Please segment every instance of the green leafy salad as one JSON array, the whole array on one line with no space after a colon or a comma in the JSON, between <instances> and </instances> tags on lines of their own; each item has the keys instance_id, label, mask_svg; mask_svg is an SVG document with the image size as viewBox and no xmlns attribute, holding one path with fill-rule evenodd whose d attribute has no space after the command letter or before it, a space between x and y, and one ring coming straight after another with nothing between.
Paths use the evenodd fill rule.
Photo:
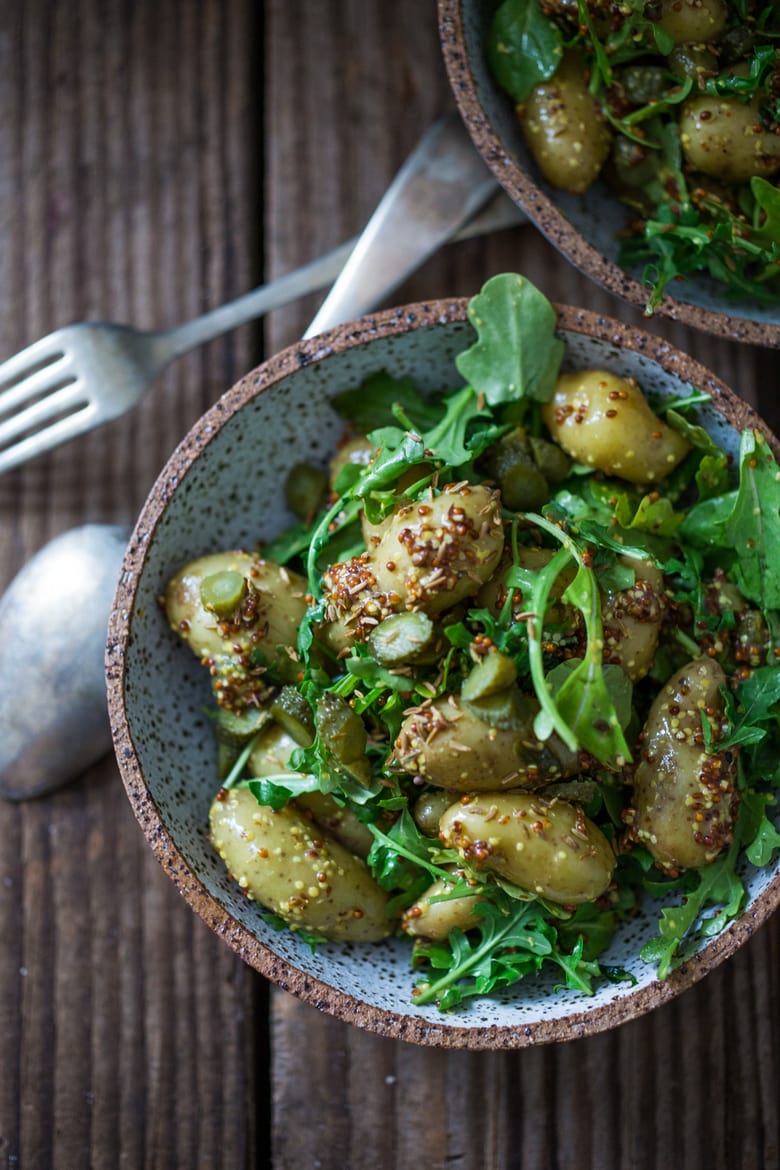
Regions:
<instances>
[{"instance_id":1,"label":"green leafy salad","mask_svg":"<svg viewBox=\"0 0 780 1170\"><path fill-rule=\"evenodd\" d=\"M758 0L631 0L621 4L600 0L503 0L492 19L486 51L495 80L513 99L524 138L544 177L555 187L581 195L600 174L636 215L621 240L620 263L642 267L649 292L648 311L659 303L670 280L705 275L714 279L725 293L748 298L759 304L776 303L780 296L780 200L775 179L780 166L780 59L777 48L780 31L776 5Z\"/></svg>"},{"instance_id":2,"label":"green leafy salad","mask_svg":"<svg viewBox=\"0 0 780 1170\"><path fill-rule=\"evenodd\" d=\"M562 370L564 351L553 306L522 276L499 275L468 306L477 340L456 359L461 388L424 397L411 380L380 371L331 400L346 429L328 472L302 463L292 469L284 490L300 521L260 549L211 552L184 566L167 585L162 599L169 622L209 669L218 758L210 837L229 872L267 921L317 946L326 940L371 946L394 934L409 938L414 1002L452 1009L542 971L587 994L603 981L634 978L605 959L613 935L648 895L661 900L657 935L640 954L663 978L742 912L745 865L769 866L780 843L774 822L780 770L780 471L763 432L743 432L737 458L726 455L700 423L701 392L650 403L635 380L603 369Z\"/></svg>"}]
</instances>

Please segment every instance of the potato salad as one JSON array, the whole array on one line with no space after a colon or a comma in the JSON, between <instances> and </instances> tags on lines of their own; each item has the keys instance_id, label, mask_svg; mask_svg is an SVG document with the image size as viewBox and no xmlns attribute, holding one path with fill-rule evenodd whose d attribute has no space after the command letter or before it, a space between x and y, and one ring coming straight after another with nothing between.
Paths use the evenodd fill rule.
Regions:
<instances>
[{"instance_id":1,"label":"potato salad","mask_svg":"<svg viewBox=\"0 0 780 1170\"><path fill-rule=\"evenodd\" d=\"M780 300L780 198L776 182L780 167L780 58L776 45L780 27L775 5L757 0L637 0L621 4L602 0L503 0L495 12L486 49L494 77L514 102L522 133L542 176L554 187L580 196L600 176L635 214L621 244L621 263L643 266L652 309L675 278L706 275L716 280L722 291L765 304Z\"/></svg>"},{"instance_id":2,"label":"potato salad","mask_svg":"<svg viewBox=\"0 0 780 1170\"><path fill-rule=\"evenodd\" d=\"M412 381L379 370L357 389L333 390L332 407L344 421L343 439L328 468L295 462L284 489L295 523L261 548L206 551L165 583L162 601L169 624L204 665L211 679L215 756L210 831L214 849L263 920L316 946L328 941L377 946L391 934L408 937L413 1001L447 1010L553 967L560 982L588 994L600 980L629 978L605 959L612 936L648 892L665 900L657 936L641 954L663 977L742 910L744 865L767 865L780 843L775 823L780 703L780 471L762 432L744 432L737 460L724 454L697 419L705 394L651 402L634 379L602 368L568 370L553 307L526 279L510 274L494 277L468 307L477 338L456 360L461 387L424 397Z\"/></svg>"}]
</instances>

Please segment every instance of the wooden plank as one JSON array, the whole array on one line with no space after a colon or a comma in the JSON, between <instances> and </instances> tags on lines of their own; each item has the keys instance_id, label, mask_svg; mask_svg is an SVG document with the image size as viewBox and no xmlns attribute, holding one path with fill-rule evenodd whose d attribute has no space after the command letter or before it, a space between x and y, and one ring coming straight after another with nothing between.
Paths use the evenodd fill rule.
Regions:
<instances>
[{"instance_id":1,"label":"wooden plank","mask_svg":"<svg viewBox=\"0 0 780 1170\"><path fill-rule=\"evenodd\" d=\"M280 992L272 996L274 1170L316 1165L323 1170L510 1167L573 1170L651 1170L655 1167L683 1165L692 1170L778 1166L777 1065L778 921L766 925L734 959L674 1003L608 1034L542 1049L510 1053L443 1053L379 1039L321 1015ZM438 56L434 13L409 0L374 7L369 15L360 4L272 0L267 6L266 59L266 255L270 274L279 274L359 230L424 126L450 101ZM762 409L776 427L780 415L771 390L777 355L697 334L668 322L646 319L579 275L530 227L449 247L425 265L393 298L396 302L472 293L496 270L523 271L554 300L588 306L658 333L691 352ZM265 332L269 351L290 343L304 331L318 299L273 314Z\"/></svg>"},{"instance_id":2,"label":"wooden plank","mask_svg":"<svg viewBox=\"0 0 780 1170\"><path fill-rule=\"evenodd\" d=\"M266 987L187 909L155 862L132 816L112 760L107 759L71 788L23 807L0 803L0 1160L3 1167L241 1167L264 1159L263 1114ZM0 359L59 324L88 316L155 327L173 324L250 288L258 276L259 206L253 144L257 131L256 76L260 13L245 0L166 3L84 0L65 6L13 0L0 9ZM0 586L50 535L86 520L132 521L164 460L188 425L257 358L256 332L246 329L173 367L137 413L0 480Z\"/></svg>"}]
</instances>

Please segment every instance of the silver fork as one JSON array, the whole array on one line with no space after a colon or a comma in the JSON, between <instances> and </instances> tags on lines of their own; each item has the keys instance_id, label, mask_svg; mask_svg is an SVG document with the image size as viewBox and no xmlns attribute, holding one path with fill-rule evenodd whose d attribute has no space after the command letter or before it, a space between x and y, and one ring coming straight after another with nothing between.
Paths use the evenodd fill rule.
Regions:
<instances>
[{"instance_id":1,"label":"silver fork","mask_svg":"<svg viewBox=\"0 0 780 1170\"><path fill-rule=\"evenodd\" d=\"M352 253L357 237L316 260L191 321L168 330L148 332L113 323L79 323L56 330L0 364L0 474L131 410L141 399L162 370L177 357L291 300L322 288L333 282ZM452 237L462 239L521 223L525 217L507 197L500 193ZM420 165L436 145L428 132L404 165L406 169L414 158Z\"/></svg>"}]
</instances>

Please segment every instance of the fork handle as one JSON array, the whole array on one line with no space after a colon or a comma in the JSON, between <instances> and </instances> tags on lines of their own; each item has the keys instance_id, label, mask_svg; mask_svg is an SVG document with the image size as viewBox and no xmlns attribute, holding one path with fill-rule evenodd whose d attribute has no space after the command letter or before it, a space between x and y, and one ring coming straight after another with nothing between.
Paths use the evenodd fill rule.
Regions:
<instances>
[{"instance_id":1,"label":"fork handle","mask_svg":"<svg viewBox=\"0 0 780 1170\"><path fill-rule=\"evenodd\" d=\"M160 356L166 363L215 338L274 309L305 295L319 290L333 282L343 267L356 242L355 237L312 261L284 275L210 311L188 322L156 333Z\"/></svg>"},{"instance_id":2,"label":"fork handle","mask_svg":"<svg viewBox=\"0 0 780 1170\"><path fill-rule=\"evenodd\" d=\"M335 281L360 237L355 236L327 253L292 271L186 323L154 333L158 357L162 366L201 345L302 296L318 291ZM527 216L501 191L455 234L455 239L463 240L527 223Z\"/></svg>"}]
</instances>

